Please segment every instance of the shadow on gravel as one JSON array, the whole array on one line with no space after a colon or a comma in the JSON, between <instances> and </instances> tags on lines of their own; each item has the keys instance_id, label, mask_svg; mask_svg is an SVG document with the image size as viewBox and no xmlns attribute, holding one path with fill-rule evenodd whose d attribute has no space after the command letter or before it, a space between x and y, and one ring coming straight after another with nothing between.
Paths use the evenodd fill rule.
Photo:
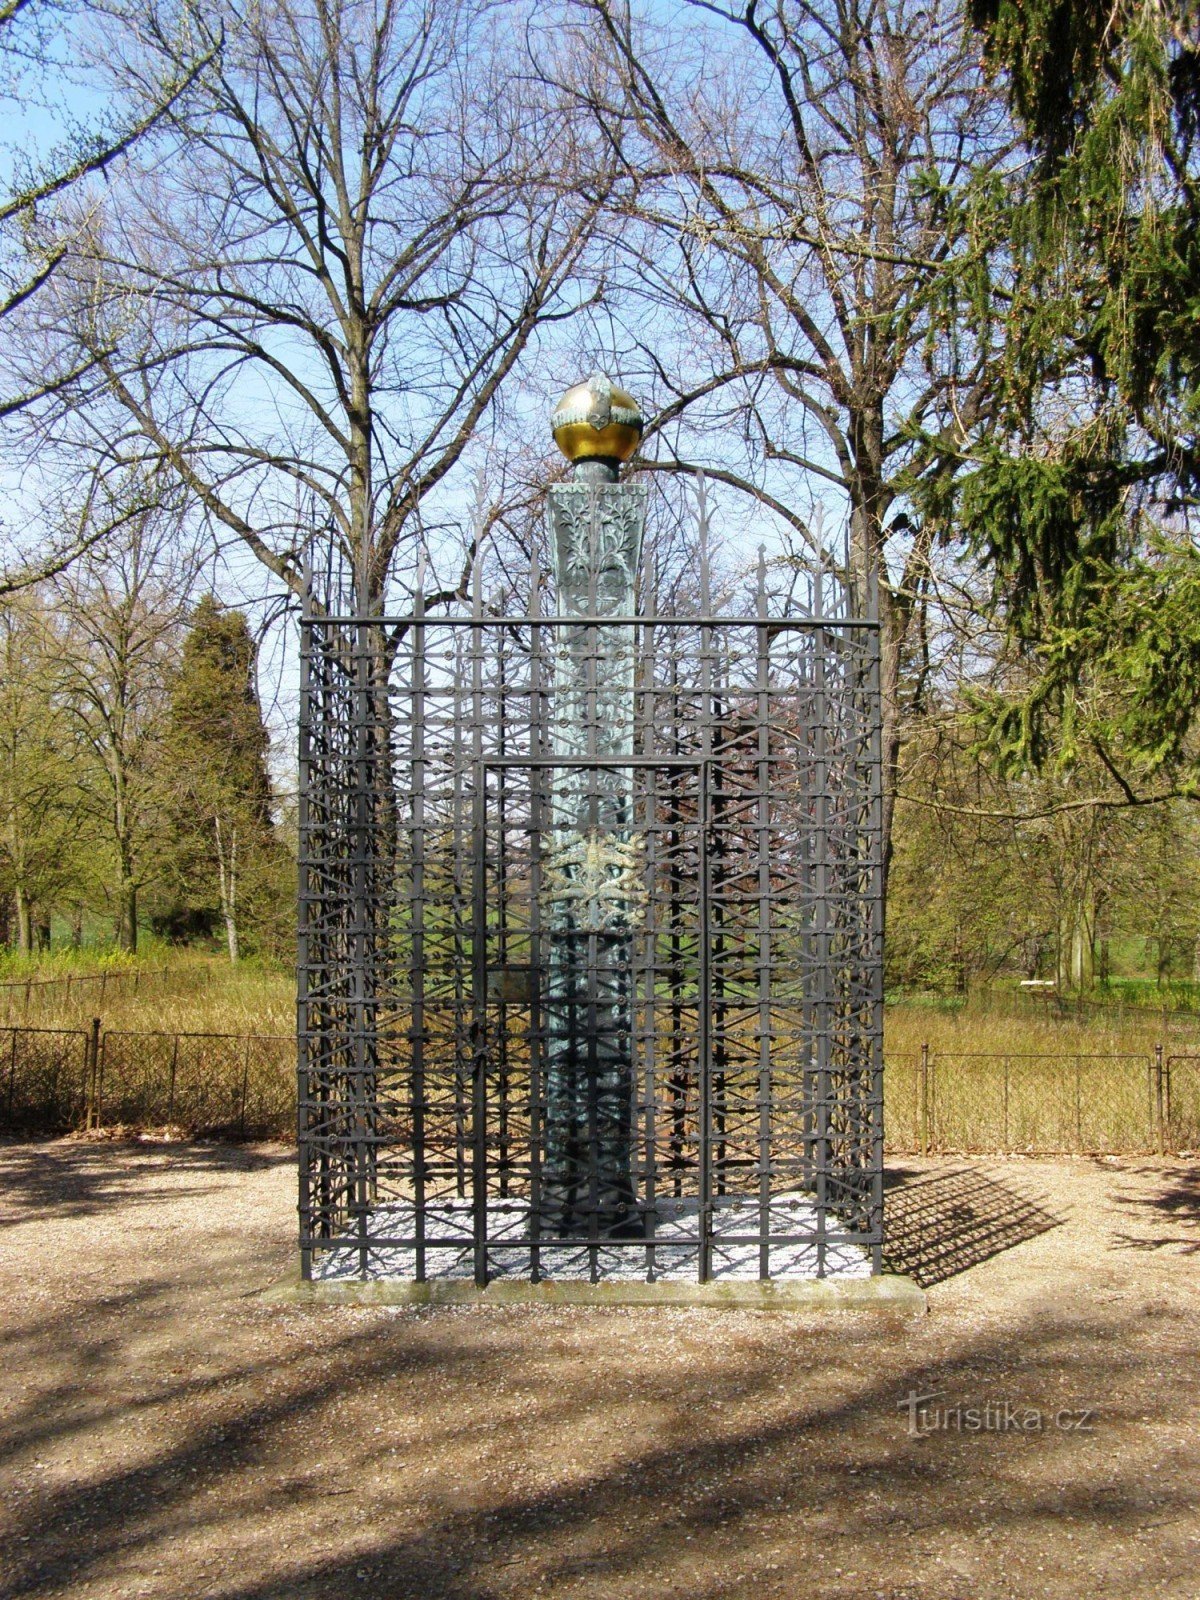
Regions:
<instances>
[{"instance_id":1,"label":"shadow on gravel","mask_svg":"<svg viewBox=\"0 0 1200 1600\"><path fill-rule=\"evenodd\" d=\"M1183 1255L1200 1254L1200 1162L1190 1168L1160 1170L1160 1187L1157 1193L1133 1198L1121 1197L1121 1207L1138 1222L1152 1230L1149 1234L1117 1234L1114 1242L1121 1248L1146 1251L1169 1249Z\"/></svg>"},{"instance_id":2,"label":"shadow on gravel","mask_svg":"<svg viewBox=\"0 0 1200 1600\"><path fill-rule=\"evenodd\" d=\"M950 1600L1090 1593L1101 1571L1110 1593L1194 1594L1188 1533L1196 1524L1193 1474L1148 1470L1194 1410L1195 1341L1180 1323L1178 1372L1166 1375L1162 1336L1133 1303L1089 1339L1051 1310L1017 1339L1009 1324L962 1328L934 1347L922 1323L893 1328L872 1318L731 1320L669 1313L424 1313L268 1307L228 1298L228 1264L184 1232L179 1253L195 1257L188 1283L148 1268L119 1299L23 1327L24 1361L42 1380L0 1410L0 1459L20 1463L6 1500L0 1600L138 1597L167 1600L529 1600L536 1594L580 1600L794 1600ZM966 1170L890 1173L892 1262L932 1283L1060 1224L1049 1211L993 1178ZM1046 1408L1101 1407L1094 1436L1050 1426L1044 1434L908 1437L904 1409L913 1390L977 1405L996 1396ZM292 1160L291 1152L189 1146L147 1157L126 1146L108 1181L137 1172L152 1189L167 1166L203 1190L205 1174ZM43 1159L69 1184L113 1152L84 1148ZM111 1188L96 1203L141 1204L144 1196ZM229 1244L234 1264L247 1250L240 1236Z\"/></svg>"},{"instance_id":3,"label":"shadow on gravel","mask_svg":"<svg viewBox=\"0 0 1200 1600\"><path fill-rule=\"evenodd\" d=\"M931 1174L892 1166L885 1177L885 1261L889 1269L909 1275L924 1289L947 1280L1002 1252L1062 1225L1063 1219L1009 1185L969 1167Z\"/></svg>"},{"instance_id":4,"label":"shadow on gravel","mask_svg":"<svg viewBox=\"0 0 1200 1600\"><path fill-rule=\"evenodd\" d=\"M217 1143L57 1139L10 1143L5 1146L0 1211L9 1223L26 1216L52 1212L56 1218L83 1217L106 1207L154 1205L168 1190L173 1200L205 1194L204 1176L255 1172L295 1162L295 1150L285 1146L253 1146ZM190 1188L179 1186L179 1173L198 1179ZM155 1171L163 1172L164 1188L153 1181Z\"/></svg>"},{"instance_id":5,"label":"shadow on gravel","mask_svg":"<svg viewBox=\"0 0 1200 1600\"><path fill-rule=\"evenodd\" d=\"M1076 1396L1113 1395L1148 1358L1121 1340L1098 1348L1085 1363L1052 1326L1016 1352L1007 1333L968 1339L935 1370L874 1336L832 1389L814 1390L813 1369L830 1362L828 1330L787 1332L785 1361L704 1371L698 1393L642 1373L640 1396L660 1414L659 1441L613 1449L626 1416L624 1384L583 1385L567 1360L518 1420L507 1401L481 1429L481 1395L500 1386L527 1341L547 1338L543 1319L438 1318L370 1320L348 1331L339 1317L312 1317L312 1335L214 1384L207 1398L182 1374L147 1402L156 1411L189 1399L194 1417L186 1436L135 1463L118 1452L15 1507L13 1556L0 1580L0 1600L55 1600L80 1593L247 1600L511 1600L537 1593L608 1600L674 1595L700 1600L820 1593L821 1600L962 1600L982 1592L954 1573L912 1577L930 1543L956 1548L978 1537L984 1466L991 1458L985 1554L996 1544L1043 1559L1047 1519L1131 1540L1149 1516L1180 1521L1195 1509L1191 1486L1150 1482L1139 1458L1099 1464L1062 1431L1039 1442L1056 1463L1044 1479L1023 1480L1004 1470L1013 1442L906 1441L902 1397L915 1388L977 1397L1015 1385L1040 1400L1069 1366ZM590 1469L560 1450L561 1483L537 1488L494 1471L506 1425L520 1427L527 1452L544 1452L556 1438L578 1439L581 1421L603 1445ZM458 1405L423 1416L418 1430L394 1391L399 1373L420 1379L418 1406L431 1389L458 1397ZM242 1545L237 1570L202 1577L181 1548L199 1537L209 1558ZM851 1570L809 1590L817 1553ZM750 1410L785 1376L786 1397L769 1417ZM1135 1404L1143 1423L1171 1406L1165 1394ZM615 1343L628 1336L630 1318L606 1318ZM435 1491L415 1505L409 1494L428 1474ZM57 1401L77 1408L64 1427L79 1430L78 1401L65 1390ZM1035 1593L1017 1574L1004 1595ZM554 1327L566 1357L572 1337L569 1324ZM260 1544L269 1524L286 1532Z\"/></svg>"}]
</instances>

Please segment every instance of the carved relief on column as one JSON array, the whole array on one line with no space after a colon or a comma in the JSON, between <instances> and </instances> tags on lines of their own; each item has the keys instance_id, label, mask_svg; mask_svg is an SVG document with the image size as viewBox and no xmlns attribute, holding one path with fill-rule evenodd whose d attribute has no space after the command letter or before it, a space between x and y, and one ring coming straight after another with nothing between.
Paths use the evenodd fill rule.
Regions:
<instances>
[{"instance_id":1,"label":"carved relief on column","mask_svg":"<svg viewBox=\"0 0 1200 1600\"><path fill-rule=\"evenodd\" d=\"M640 842L634 834L632 769L588 764L634 753L635 633L630 622L557 627L551 736L552 754L566 763L553 771L550 799L550 839L544 874L549 953L547 994L545 1220L560 1236L611 1236L639 1229L631 1171L633 1063L632 929L639 917L642 894ZM641 485L576 482L549 491L559 616L631 617L645 521L646 491Z\"/></svg>"}]
</instances>

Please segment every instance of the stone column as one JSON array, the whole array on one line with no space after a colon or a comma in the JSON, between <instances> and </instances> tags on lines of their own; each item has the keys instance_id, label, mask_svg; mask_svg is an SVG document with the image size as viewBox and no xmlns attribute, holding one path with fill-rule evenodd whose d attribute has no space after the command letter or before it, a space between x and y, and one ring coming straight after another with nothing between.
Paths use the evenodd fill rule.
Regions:
<instances>
[{"instance_id":1,"label":"stone column","mask_svg":"<svg viewBox=\"0 0 1200 1600\"><path fill-rule=\"evenodd\" d=\"M556 627L550 751L566 764L552 770L544 879L548 949L546 992L546 1111L541 1210L545 1231L563 1237L637 1236L641 1231L632 1177L633 1037L632 931L641 907L640 845L634 833L632 769L586 764L634 753L635 638L632 625L580 623ZM618 458L581 450L576 456L575 482L552 487L549 497L558 614L562 617L631 616L645 520L645 487L616 482ZM584 392L596 416L596 391L612 408L613 389L597 374ZM592 431L611 449L614 425L611 410ZM555 418L556 436L564 449L561 419L569 394Z\"/></svg>"}]
</instances>

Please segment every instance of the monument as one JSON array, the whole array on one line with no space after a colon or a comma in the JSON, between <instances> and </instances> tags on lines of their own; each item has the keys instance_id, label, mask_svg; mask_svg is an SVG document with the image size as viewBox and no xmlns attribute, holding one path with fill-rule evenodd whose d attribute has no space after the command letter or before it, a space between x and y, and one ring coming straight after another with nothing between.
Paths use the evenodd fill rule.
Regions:
<instances>
[{"instance_id":1,"label":"monument","mask_svg":"<svg viewBox=\"0 0 1200 1600\"><path fill-rule=\"evenodd\" d=\"M637 449L644 421L633 399L599 372L564 395L551 420L555 441L573 465L573 481L550 488L549 499L558 618L554 664L550 844L545 873L548 937L545 1153L541 1210L545 1228L561 1237L631 1236L640 1231L631 1171L633 1052L631 934L641 883L641 866L633 830L632 769L616 763L634 753L635 632L633 623L646 508L645 486L619 482L620 465Z\"/></svg>"},{"instance_id":2,"label":"monument","mask_svg":"<svg viewBox=\"0 0 1200 1600\"><path fill-rule=\"evenodd\" d=\"M863 1283L882 1270L882 829L878 617L869 586L851 584L846 560L826 551L773 586L766 561L733 557L713 584L705 497L682 497L674 512L695 517L689 569L642 586L648 490L629 470L644 428L636 401L599 372L558 401L550 425L572 475L546 489L549 560L514 579L511 550L479 553L467 594L450 589L387 616L360 611L352 567L329 552L304 606L301 635L299 986L299 1210L302 1277L333 1286L382 1278L416 1299L529 1292L714 1293L774 1305L780 1285L830 1278Z\"/></svg>"}]
</instances>

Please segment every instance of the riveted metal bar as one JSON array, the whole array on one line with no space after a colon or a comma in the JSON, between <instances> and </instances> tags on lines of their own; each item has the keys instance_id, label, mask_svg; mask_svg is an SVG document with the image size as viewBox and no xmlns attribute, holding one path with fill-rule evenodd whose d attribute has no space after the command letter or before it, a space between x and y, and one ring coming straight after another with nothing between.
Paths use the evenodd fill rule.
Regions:
<instances>
[{"instance_id":1,"label":"riveted metal bar","mask_svg":"<svg viewBox=\"0 0 1200 1600\"><path fill-rule=\"evenodd\" d=\"M425 559L423 550L417 572L414 620L411 636L411 877L409 911L411 926L410 959L410 1078L412 1133L411 1153L415 1233L414 1276L419 1283L425 1281L426 1269L425 1008L426 953L425 948L425 918L427 899L425 880L425 741L426 633L424 622Z\"/></svg>"}]
</instances>

